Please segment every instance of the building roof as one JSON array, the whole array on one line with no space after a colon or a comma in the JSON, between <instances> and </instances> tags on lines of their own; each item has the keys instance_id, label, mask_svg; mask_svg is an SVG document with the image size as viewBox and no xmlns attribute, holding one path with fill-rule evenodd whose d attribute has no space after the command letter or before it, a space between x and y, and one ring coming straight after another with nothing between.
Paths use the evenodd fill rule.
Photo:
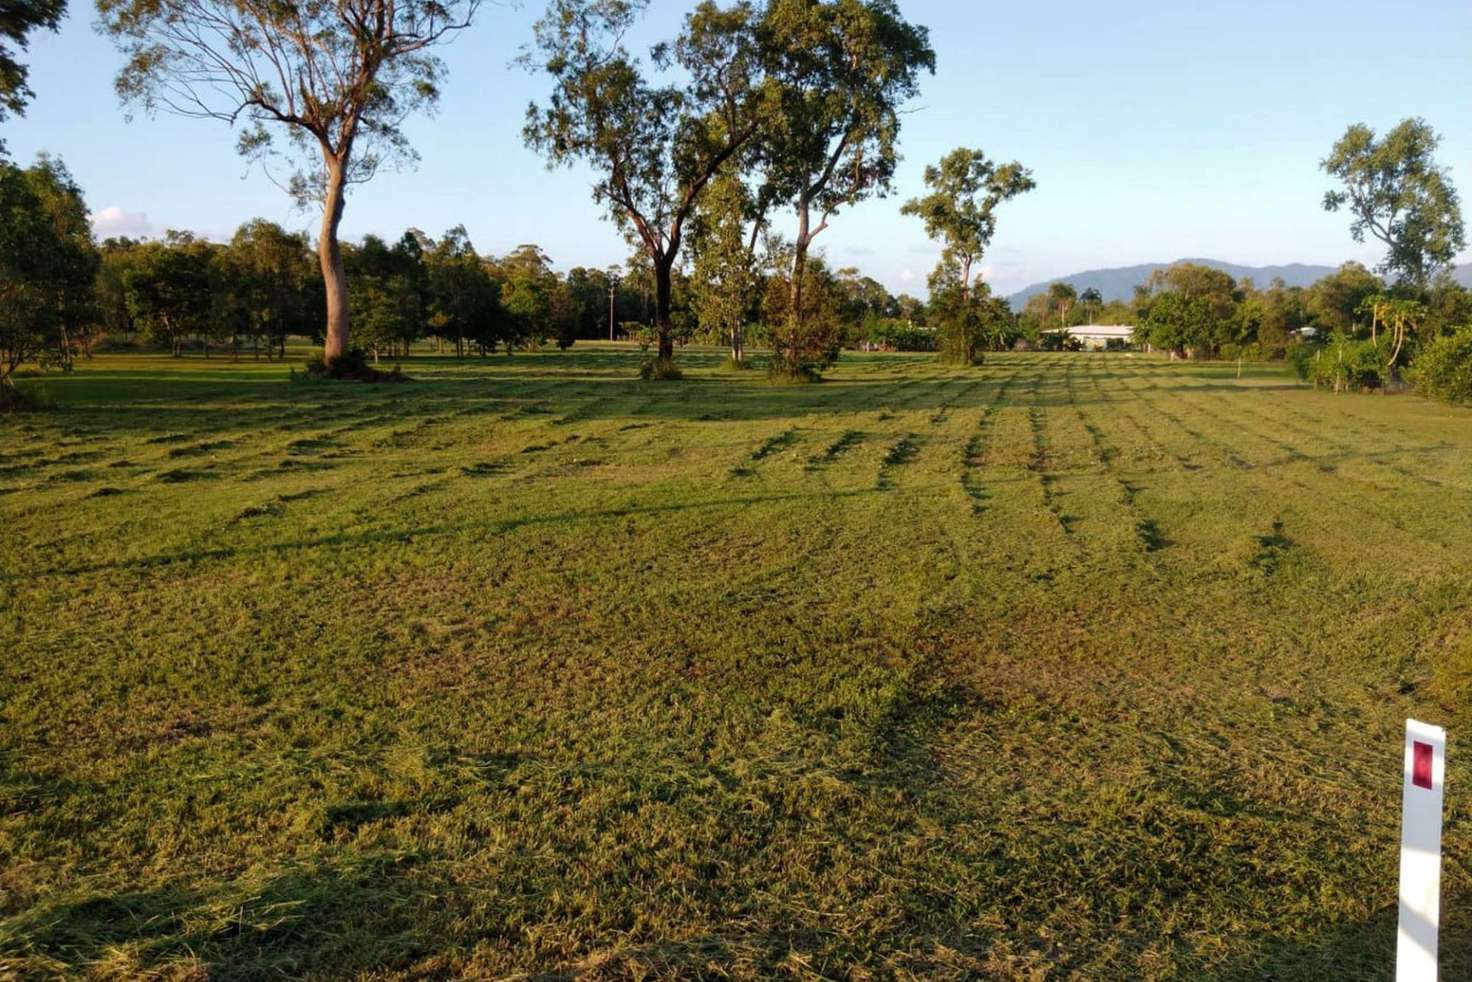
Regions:
<instances>
[{"instance_id":1,"label":"building roof","mask_svg":"<svg viewBox=\"0 0 1472 982\"><path fill-rule=\"evenodd\" d=\"M1078 338L1097 338L1101 339L1128 338L1132 336L1135 328L1131 325L1099 325L1081 325L1073 327L1049 329L1042 333L1067 333Z\"/></svg>"}]
</instances>

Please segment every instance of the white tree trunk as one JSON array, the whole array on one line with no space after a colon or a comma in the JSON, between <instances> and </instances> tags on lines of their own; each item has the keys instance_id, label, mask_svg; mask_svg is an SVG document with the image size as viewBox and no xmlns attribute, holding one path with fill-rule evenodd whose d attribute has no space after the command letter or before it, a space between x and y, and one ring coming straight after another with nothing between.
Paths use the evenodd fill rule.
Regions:
<instances>
[{"instance_id":1,"label":"white tree trunk","mask_svg":"<svg viewBox=\"0 0 1472 982\"><path fill-rule=\"evenodd\" d=\"M338 230L344 209L345 175L345 163L327 157L328 180L318 246L319 258L324 282L326 305L326 325L324 349L324 359L329 361L342 355L347 349L349 334L349 314L346 276L338 236Z\"/></svg>"}]
</instances>

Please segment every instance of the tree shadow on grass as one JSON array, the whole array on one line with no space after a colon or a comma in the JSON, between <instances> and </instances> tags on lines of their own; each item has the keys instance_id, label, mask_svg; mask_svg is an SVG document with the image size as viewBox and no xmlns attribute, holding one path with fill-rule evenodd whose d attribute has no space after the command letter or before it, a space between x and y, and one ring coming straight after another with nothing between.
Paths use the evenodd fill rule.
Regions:
<instances>
[{"instance_id":1,"label":"tree shadow on grass","mask_svg":"<svg viewBox=\"0 0 1472 982\"><path fill-rule=\"evenodd\" d=\"M1210 982L1254 982L1262 979L1285 980L1386 980L1394 978L1397 942L1398 910L1395 896L1389 896L1381 909L1365 920L1324 930L1294 930L1292 917L1284 917L1282 935L1258 940L1251 955L1200 975ZM1442 979L1460 979L1472 976L1472 888L1443 891L1439 957Z\"/></svg>"},{"instance_id":2,"label":"tree shadow on grass","mask_svg":"<svg viewBox=\"0 0 1472 982\"><path fill-rule=\"evenodd\" d=\"M91 434L265 429L283 421L308 425L353 412L384 412L408 420L448 411L458 416L507 411L518 401L540 400L549 404L548 412L576 412L579 422L615 419L706 421L717 403L721 421L756 421L802 414L847 414L888 409L920 413L978 410L991 405L1008 378L1032 373L1041 379L1032 392L1014 392L1005 404L1043 407L1113 402L1107 386L1101 392L1068 384L1065 361L1031 362L1015 359L964 371L937 371L932 359L895 356L867 356L842 365L822 386L772 386L758 373L717 373L725 352L682 352L680 359L691 372L680 383L653 385L637 380L638 352L597 351L481 361L421 356L411 360L423 369L413 385L384 388L350 383L291 385L276 375L238 375L201 367L198 374L160 372L146 367L84 370L62 380L66 391L55 418L88 427Z\"/></svg>"},{"instance_id":3,"label":"tree shadow on grass","mask_svg":"<svg viewBox=\"0 0 1472 982\"><path fill-rule=\"evenodd\" d=\"M668 513L736 508L754 505L860 497L876 494L874 489L737 496L654 505L638 505L515 517L482 522L461 522L413 528L336 533L315 538L237 547L197 549L122 560L39 569L24 569L0 572L0 583L46 575L70 576L119 569L140 570L180 563L227 560L245 556L303 551L318 548L354 547L407 542L422 538L461 537L471 533L490 535L502 534L530 526L553 525Z\"/></svg>"},{"instance_id":4,"label":"tree shadow on grass","mask_svg":"<svg viewBox=\"0 0 1472 982\"><path fill-rule=\"evenodd\" d=\"M9 967L20 974L76 976L90 971L120 977L159 973L211 979L284 978L307 974L344 975L368 970L406 967L424 953L437 928L432 906L424 900L433 894L416 871L412 857L379 853L301 869L255 885L241 879L207 891L176 883L155 889L84 895L44 904L0 922L0 974Z\"/></svg>"}]
</instances>

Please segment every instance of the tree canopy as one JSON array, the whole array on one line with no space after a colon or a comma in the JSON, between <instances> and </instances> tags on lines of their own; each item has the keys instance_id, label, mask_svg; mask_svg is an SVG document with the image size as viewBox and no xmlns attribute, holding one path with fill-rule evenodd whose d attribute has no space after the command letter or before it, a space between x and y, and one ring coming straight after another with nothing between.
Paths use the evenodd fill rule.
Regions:
<instances>
[{"instance_id":1,"label":"tree canopy","mask_svg":"<svg viewBox=\"0 0 1472 982\"><path fill-rule=\"evenodd\" d=\"M841 207L890 190L897 161L901 107L918 93L921 73L934 70L935 57L926 28L906 22L893 0L772 0L761 25L762 49L775 90L777 104L765 123L760 145L760 164L774 200L787 202L796 212L797 228L792 242L787 327L774 341L773 369L790 376L809 375L827 348L821 337L811 344L805 339L804 268L811 245Z\"/></svg>"},{"instance_id":2,"label":"tree canopy","mask_svg":"<svg viewBox=\"0 0 1472 982\"><path fill-rule=\"evenodd\" d=\"M728 168L706 190L691 230L691 305L699 323L729 340L732 362L744 362L744 327L750 317L762 271L757 253L757 241L764 227L764 218L748 189L733 168Z\"/></svg>"},{"instance_id":3,"label":"tree canopy","mask_svg":"<svg viewBox=\"0 0 1472 982\"><path fill-rule=\"evenodd\" d=\"M687 224L708 181L757 133L767 96L756 40L754 8L743 1L724 8L706 0L687 16L677 39L654 46L649 58L655 72L679 71L680 82L655 81L622 40L648 0L553 0L535 27L534 45L521 56L524 67L551 76L552 90L544 104L529 106L523 138L554 167L581 161L595 169L594 198L648 257L654 272L659 358L673 357L671 309L672 274Z\"/></svg>"},{"instance_id":4,"label":"tree canopy","mask_svg":"<svg viewBox=\"0 0 1472 982\"><path fill-rule=\"evenodd\" d=\"M99 262L93 242L88 211L80 190L61 161L42 156L32 167L23 169L0 159L0 406L14 401L13 372L23 363L32 359L69 366L72 354L70 336L96 315L92 306L94 281Z\"/></svg>"},{"instance_id":5,"label":"tree canopy","mask_svg":"<svg viewBox=\"0 0 1472 982\"><path fill-rule=\"evenodd\" d=\"M39 29L57 30L66 7L65 0L8 0L0 6L0 121L4 121L9 114L22 115L33 93L28 84L28 68L19 61L19 56L28 46L30 34ZM0 153L4 152L4 143L0 140Z\"/></svg>"},{"instance_id":6,"label":"tree canopy","mask_svg":"<svg viewBox=\"0 0 1472 982\"><path fill-rule=\"evenodd\" d=\"M207 339L216 334L211 276L211 245L188 235L175 234L169 241L144 243L138 249L129 268L123 274L124 293L132 319L154 341L168 345L175 357L181 353L184 342L191 336Z\"/></svg>"},{"instance_id":7,"label":"tree canopy","mask_svg":"<svg viewBox=\"0 0 1472 982\"><path fill-rule=\"evenodd\" d=\"M1328 331L1341 333L1352 331L1358 320L1361 308L1367 298L1380 292L1384 287L1382 280L1359 263L1347 262L1332 274L1321 279L1310 288L1308 301L1311 312Z\"/></svg>"},{"instance_id":8,"label":"tree canopy","mask_svg":"<svg viewBox=\"0 0 1472 982\"><path fill-rule=\"evenodd\" d=\"M943 309L941 327L944 337L940 347L943 359L963 364L973 364L984 341L1003 335L1011 313L1006 301L990 296L990 289L984 283L974 292L971 283L973 265L982 258L996 230L996 208L1003 202L1035 188L1031 174L1017 162L997 165L977 149L959 148L944 157L938 166L927 166L923 177L930 194L906 202L901 213L922 218L929 236L944 243L941 259L931 278L932 293Z\"/></svg>"},{"instance_id":9,"label":"tree canopy","mask_svg":"<svg viewBox=\"0 0 1472 982\"><path fill-rule=\"evenodd\" d=\"M1347 208L1352 216L1351 234L1356 242L1364 242L1368 234L1385 244L1388 253L1378 268L1381 273L1424 288L1438 271L1450 264L1466 243L1458 195L1446 171L1433 158L1441 139L1423 119L1406 119L1379 140L1371 128L1363 124L1352 124L1320 165L1326 172L1342 182L1342 189L1326 192L1322 203L1329 212Z\"/></svg>"},{"instance_id":10,"label":"tree canopy","mask_svg":"<svg viewBox=\"0 0 1472 982\"><path fill-rule=\"evenodd\" d=\"M969 294L972 266L982 258L996 230L996 208L1003 202L1034 189L1036 184L1030 172L1016 161L1000 165L987 159L981 149L957 148L935 165L927 166L923 177L930 194L907 201L901 210L902 214L919 217L924 223L928 237L943 242L942 265L957 268L962 299Z\"/></svg>"},{"instance_id":11,"label":"tree canopy","mask_svg":"<svg viewBox=\"0 0 1472 982\"><path fill-rule=\"evenodd\" d=\"M1149 343L1178 355L1190 354L1195 357L1212 357L1223 343L1236 342L1241 322L1237 315L1237 305L1241 299L1235 280L1223 271L1195 263L1183 262L1153 273L1142 290L1142 330Z\"/></svg>"}]
</instances>

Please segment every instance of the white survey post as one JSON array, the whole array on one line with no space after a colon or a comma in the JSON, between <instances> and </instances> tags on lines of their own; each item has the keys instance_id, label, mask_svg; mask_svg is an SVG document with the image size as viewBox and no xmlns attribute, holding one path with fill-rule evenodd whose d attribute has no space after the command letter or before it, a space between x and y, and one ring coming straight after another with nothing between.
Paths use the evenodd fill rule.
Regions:
<instances>
[{"instance_id":1,"label":"white survey post","mask_svg":"<svg viewBox=\"0 0 1472 982\"><path fill-rule=\"evenodd\" d=\"M1408 719L1406 726L1403 769L1402 843L1400 861L1399 915L1396 982L1435 982L1438 976L1438 946L1443 793L1445 769L1445 732L1442 728Z\"/></svg>"}]
</instances>

